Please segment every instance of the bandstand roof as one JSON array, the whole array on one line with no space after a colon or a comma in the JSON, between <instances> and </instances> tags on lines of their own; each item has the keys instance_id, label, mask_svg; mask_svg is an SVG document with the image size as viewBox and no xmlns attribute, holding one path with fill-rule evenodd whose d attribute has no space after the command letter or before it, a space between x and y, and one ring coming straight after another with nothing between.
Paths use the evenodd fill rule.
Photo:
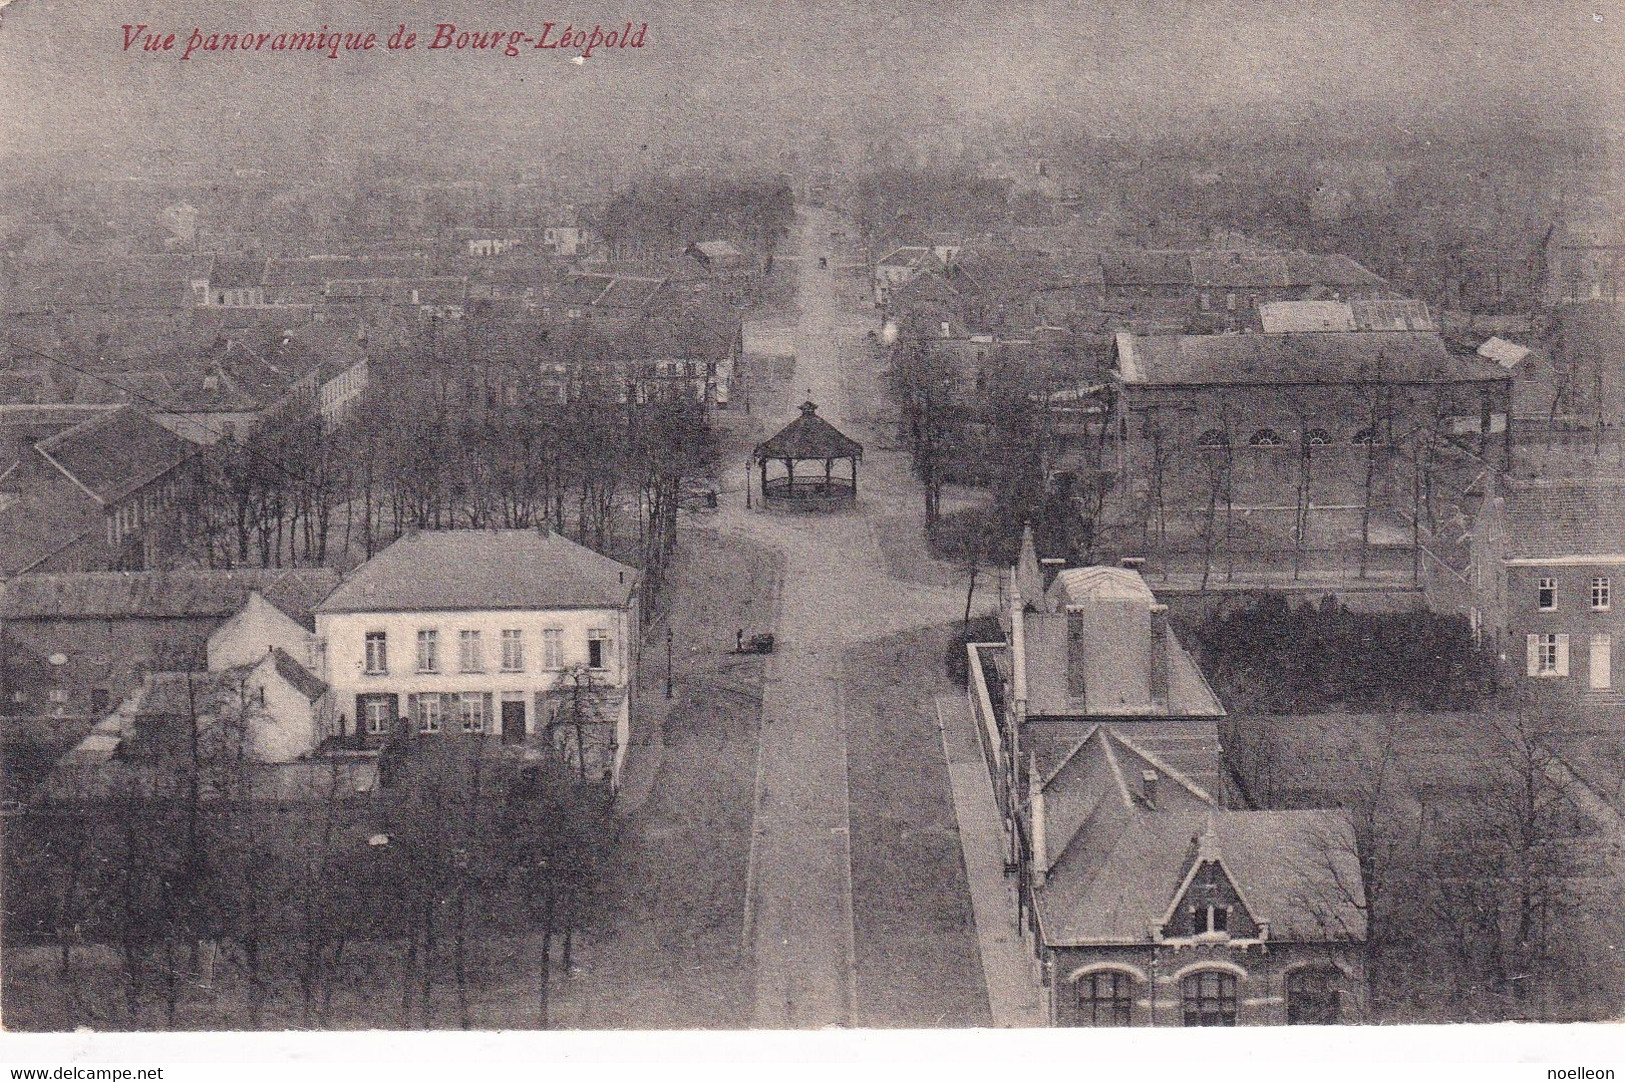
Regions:
<instances>
[{"instance_id":1,"label":"bandstand roof","mask_svg":"<svg viewBox=\"0 0 1625 1082\"><path fill-rule=\"evenodd\" d=\"M800 406L801 415L772 437L755 448L754 457L758 460L807 460L862 457L863 445L848 437L828 422L816 414L817 406L810 400Z\"/></svg>"}]
</instances>

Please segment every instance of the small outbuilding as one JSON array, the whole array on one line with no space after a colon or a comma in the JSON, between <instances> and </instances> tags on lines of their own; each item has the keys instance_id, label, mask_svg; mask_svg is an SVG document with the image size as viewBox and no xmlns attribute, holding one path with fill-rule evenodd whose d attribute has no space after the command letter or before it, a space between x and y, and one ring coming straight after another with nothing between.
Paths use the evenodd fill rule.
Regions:
<instances>
[{"instance_id":1,"label":"small outbuilding","mask_svg":"<svg viewBox=\"0 0 1625 1082\"><path fill-rule=\"evenodd\" d=\"M851 507L855 503L858 483L858 465L863 453L863 446L817 415L817 406L808 400L800 406L801 415L775 435L755 448L753 458L759 469L762 501L764 507L788 510L828 511ZM782 463L784 475L770 478L768 472L769 462ZM835 462L847 462L845 477L834 473ZM801 476L797 475L797 463L805 464Z\"/></svg>"}]
</instances>

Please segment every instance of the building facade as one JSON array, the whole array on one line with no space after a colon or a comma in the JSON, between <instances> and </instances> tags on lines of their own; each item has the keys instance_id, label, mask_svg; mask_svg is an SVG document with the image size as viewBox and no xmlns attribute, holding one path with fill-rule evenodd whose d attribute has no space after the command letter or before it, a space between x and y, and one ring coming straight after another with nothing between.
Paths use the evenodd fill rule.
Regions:
<instances>
[{"instance_id":1,"label":"building facade","mask_svg":"<svg viewBox=\"0 0 1625 1082\"><path fill-rule=\"evenodd\" d=\"M615 784L625 757L637 680L639 609L637 572L556 535L526 530L429 531L399 539L359 569L317 609L317 631L337 711L336 732L362 746L378 746L400 737L431 737L447 733L482 734L510 744L537 744L561 755L591 779Z\"/></svg>"}]
</instances>

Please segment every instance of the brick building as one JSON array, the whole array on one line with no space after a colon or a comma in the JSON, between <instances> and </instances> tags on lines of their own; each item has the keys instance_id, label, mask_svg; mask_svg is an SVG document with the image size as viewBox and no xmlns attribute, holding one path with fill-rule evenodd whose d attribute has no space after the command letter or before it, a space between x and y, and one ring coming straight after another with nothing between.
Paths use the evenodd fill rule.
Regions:
<instances>
[{"instance_id":1,"label":"brick building","mask_svg":"<svg viewBox=\"0 0 1625 1082\"><path fill-rule=\"evenodd\" d=\"M1612 655L1625 640L1622 606L1615 603L1615 591L1625 587L1625 481L1611 478L1510 479L1502 479L1500 494L1486 501L1473 524L1469 578L1475 594L1472 618L1484 641L1497 651L1535 702L1554 707L1611 708L1620 703L1614 688Z\"/></svg>"},{"instance_id":2,"label":"brick building","mask_svg":"<svg viewBox=\"0 0 1625 1082\"><path fill-rule=\"evenodd\" d=\"M1111 372L1113 423L1105 442L1092 438L1061 446L1049 466L1051 484L1062 488L1100 473L1111 477L1121 507L1122 545L1171 567L1202 560L1273 565L1298 550L1319 567L1348 571L1373 565L1407 577L1413 573L1414 525L1423 500L1443 501L1489 465L1504 466L1511 448L1507 423L1512 378L1496 364L1450 350L1431 332L1321 332L1300 334L1116 335Z\"/></svg>"},{"instance_id":3,"label":"brick building","mask_svg":"<svg viewBox=\"0 0 1625 1082\"><path fill-rule=\"evenodd\" d=\"M1224 711L1140 575L1130 568L1087 567L1061 570L1046 587L1029 532L1000 599L1004 642L971 646L971 701L1004 814L1024 936L1032 949L1050 1024L1066 1026L1325 1024L1359 1019L1364 1002L1364 902L1350 819L1340 811L1255 811L1237 807L1224 779L1217 723Z\"/></svg>"}]
</instances>

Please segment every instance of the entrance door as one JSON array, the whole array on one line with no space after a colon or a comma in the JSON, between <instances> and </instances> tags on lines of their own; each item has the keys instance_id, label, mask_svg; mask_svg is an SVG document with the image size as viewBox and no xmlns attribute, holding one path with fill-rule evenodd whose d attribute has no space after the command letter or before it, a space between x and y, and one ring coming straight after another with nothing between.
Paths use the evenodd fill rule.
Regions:
<instances>
[{"instance_id":1,"label":"entrance door","mask_svg":"<svg viewBox=\"0 0 1625 1082\"><path fill-rule=\"evenodd\" d=\"M1589 687L1596 690L1611 689L1611 634L1597 633L1590 636L1589 653Z\"/></svg>"},{"instance_id":2,"label":"entrance door","mask_svg":"<svg viewBox=\"0 0 1625 1082\"><path fill-rule=\"evenodd\" d=\"M525 737L525 702L521 700L506 700L501 703L501 738L503 743L522 743Z\"/></svg>"}]
</instances>

